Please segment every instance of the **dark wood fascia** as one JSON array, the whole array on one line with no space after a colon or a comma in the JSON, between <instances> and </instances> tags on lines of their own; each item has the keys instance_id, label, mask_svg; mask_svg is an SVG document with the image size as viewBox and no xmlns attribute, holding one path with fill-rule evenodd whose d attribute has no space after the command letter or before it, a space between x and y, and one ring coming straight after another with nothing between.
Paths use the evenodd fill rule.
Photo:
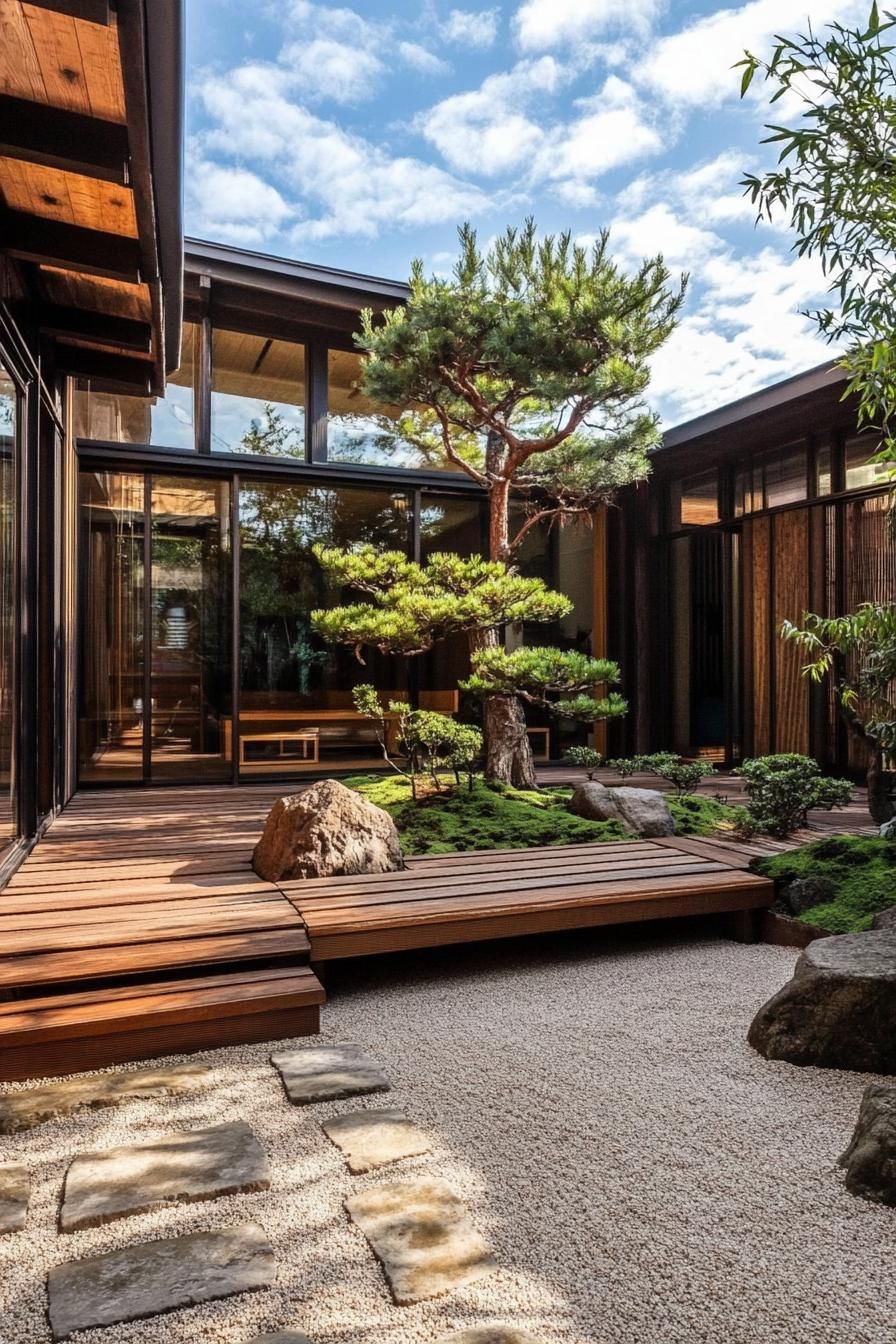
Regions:
<instances>
[{"instance_id":1,"label":"dark wood fascia","mask_svg":"<svg viewBox=\"0 0 896 1344\"><path fill-rule=\"evenodd\" d=\"M42 331L55 337L70 338L121 347L123 351L128 350L145 354L150 352L151 330L147 323L100 312L49 304L45 304L38 309L38 322Z\"/></svg>"},{"instance_id":2,"label":"dark wood fascia","mask_svg":"<svg viewBox=\"0 0 896 1344\"><path fill-rule=\"evenodd\" d=\"M128 185L129 148L127 126L32 101L0 95L0 155L122 185Z\"/></svg>"},{"instance_id":3,"label":"dark wood fascia","mask_svg":"<svg viewBox=\"0 0 896 1344\"><path fill-rule=\"evenodd\" d=\"M110 0L28 0L29 6L81 20L105 26L110 22Z\"/></svg>"},{"instance_id":4,"label":"dark wood fascia","mask_svg":"<svg viewBox=\"0 0 896 1344\"><path fill-rule=\"evenodd\" d=\"M101 276L130 283L142 281L140 247L136 239L11 211L5 213L0 221L0 244L13 258Z\"/></svg>"}]
</instances>

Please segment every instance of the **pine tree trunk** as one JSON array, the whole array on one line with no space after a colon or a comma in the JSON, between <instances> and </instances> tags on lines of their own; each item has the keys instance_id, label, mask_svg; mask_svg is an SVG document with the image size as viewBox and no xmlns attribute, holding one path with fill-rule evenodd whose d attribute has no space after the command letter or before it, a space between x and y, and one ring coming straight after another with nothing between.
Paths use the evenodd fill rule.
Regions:
<instances>
[{"instance_id":1,"label":"pine tree trunk","mask_svg":"<svg viewBox=\"0 0 896 1344\"><path fill-rule=\"evenodd\" d=\"M495 696L485 700L483 706L483 729L485 741L485 779L524 789L534 789L538 787L531 747L527 733L522 704L517 696ZM510 481L494 476L489 498L489 555L492 560L509 561L509 513ZM490 433L487 449L487 465L492 473L497 473L505 446L499 437ZM471 651L498 645L498 631L494 629L471 635Z\"/></svg>"}]
</instances>

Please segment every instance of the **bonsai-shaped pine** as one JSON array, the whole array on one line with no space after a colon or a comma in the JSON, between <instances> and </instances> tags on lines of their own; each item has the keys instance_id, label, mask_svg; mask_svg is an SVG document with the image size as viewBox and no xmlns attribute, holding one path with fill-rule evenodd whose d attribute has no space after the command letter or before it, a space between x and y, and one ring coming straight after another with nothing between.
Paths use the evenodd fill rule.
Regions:
<instances>
[{"instance_id":1,"label":"bonsai-shaped pine","mask_svg":"<svg viewBox=\"0 0 896 1344\"><path fill-rule=\"evenodd\" d=\"M849 780L824 777L817 762L800 754L783 753L746 760L734 773L743 778L749 799L748 818L755 829L777 837L787 836L804 824L809 810L846 806L852 798L854 788Z\"/></svg>"},{"instance_id":2,"label":"bonsai-shaped pine","mask_svg":"<svg viewBox=\"0 0 896 1344\"><path fill-rule=\"evenodd\" d=\"M365 311L356 343L365 354L361 390L373 400L408 409L398 422L399 433L425 455L467 473L487 491L489 506L489 559L512 567L523 539L534 526L577 517L587 520L617 487L647 477L647 453L658 441L657 419L644 404L650 358L673 331L684 295L685 279L673 286L661 256L646 261L629 275L608 257L608 235L602 232L591 250L573 244L570 233L540 238L530 218L521 229L509 229L483 252L474 231L468 224L459 229L460 255L451 278L426 278L421 261L413 263L408 301L382 316ZM534 768L520 698L510 693L490 695L483 704L488 776L520 787L535 788ZM498 646L498 625L474 632L478 648Z\"/></svg>"},{"instance_id":3,"label":"bonsai-shaped pine","mask_svg":"<svg viewBox=\"0 0 896 1344\"><path fill-rule=\"evenodd\" d=\"M367 545L352 551L315 546L315 557L336 582L359 589L369 600L311 612L312 627L326 640L353 647L360 662L365 645L387 654L419 655L450 634L465 633L471 644L472 676L461 685L490 704L497 698L517 706L522 700L585 723L625 714L628 704L614 690L595 697L594 688L615 685L620 678L617 664L580 653L543 647L519 648L510 652L496 645L477 646L483 635L506 623L561 620L573 607L569 599L548 589L542 580L514 573L502 562L437 552L420 565L399 552L379 552ZM486 777L504 782L504 774L495 767L494 756L502 760L503 744L486 741ZM515 775L510 782L521 788L528 775L520 782Z\"/></svg>"},{"instance_id":4,"label":"bonsai-shaped pine","mask_svg":"<svg viewBox=\"0 0 896 1344\"><path fill-rule=\"evenodd\" d=\"M374 722L378 740L385 760L397 772L409 780L412 796L416 801L418 777L427 770L437 792L441 790L440 770L451 769L459 786L461 772L467 775L468 787L472 791L476 765L482 754L483 741L481 731L473 725L460 724L448 716L432 711L414 709L405 702L391 701L387 711L397 716L399 736L408 764L408 770L402 769L390 754L386 729L385 710L375 689L371 684L361 684L353 690L353 700L357 711Z\"/></svg>"},{"instance_id":5,"label":"bonsai-shaped pine","mask_svg":"<svg viewBox=\"0 0 896 1344\"><path fill-rule=\"evenodd\" d=\"M864 603L854 612L843 616L827 618L809 613L804 616L802 628L786 620L781 627L782 637L794 643L809 655L810 660L803 668L803 674L818 683L829 675L833 680L840 710L851 732L863 742L868 754L867 779L869 812L880 825L894 816L894 803L890 789L890 777L884 767L885 754L896 750L896 604Z\"/></svg>"},{"instance_id":6,"label":"bonsai-shaped pine","mask_svg":"<svg viewBox=\"0 0 896 1344\"><path fill-rule=\"evenodd\" d=\"M702 780L715 774L713 766L708 761L683 761L677 753L669 752L658 752L640 758L643 766L672 785L679 797L694 792Z\"/></svg>"},{"instance_id":7,"label":"bonsai-shaped pine","mask_svg":"<svg viewBox=\"0 0 896 1344\"><path fill-rule=\"evenodd\" d=\"M896 61L894 57L895 15L881 16L875 0L866 26L851 28L835 22L818 33L811 29L794 37L778 36L769 60L747 52L742 61L742 97L759 72L771 86L773 104L786 95L789 105L803 105L795 125L768 125L766 142L780 146L778 166L761 177L747 175L742 182L749 196L769 218L783 210L796 236L793 246L798 255L817 256L822 263L836 307L810 313L824 337L846 347L838 362L850 377L848 392L858 394L860 424L875 428L878 457L896 471Z\"/></svg>"},{"instance_id":8,"label":"bonsai-shaped pine","mask_svg":"<svg viewBox=\"0 0 896 1344\"><path fill-rule=\"evenodd\" d=\"M631 757L610 759L606 762L607 768L612 770L624 779L628 778L647 769L645 756L640 755Z\"/></svg>"},{"instance_id":9,"label":"bonsai-shaped pine","mask_svg":"<svg viewBox=\"0 0 896 1344\"><path fill-rule=\"evenodd\" d=\"M587 779L592 781L596 772L603 763L603 756L598 750L586 745L573 745L565 753L563 759L570 764L585 770Z\"/></svg>"}]
</instances>

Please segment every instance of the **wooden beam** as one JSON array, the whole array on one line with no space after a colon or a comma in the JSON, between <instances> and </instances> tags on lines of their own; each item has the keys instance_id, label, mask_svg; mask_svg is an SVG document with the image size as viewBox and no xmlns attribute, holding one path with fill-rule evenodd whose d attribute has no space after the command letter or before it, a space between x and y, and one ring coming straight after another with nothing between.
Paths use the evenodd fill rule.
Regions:
<instances>
[{"instance_id":1,"label":"wooden beam","mask_svg":"<svg viewBox=\"0 0 896 1344\"><path fill-rule=\"evenodd\" d=\"M0 216L0 247L17 259L89 273L133 283L141 281L140 244L136 239L33 216L23 212L10 211Z\"/></svg>"},{"instance_id":2,"label":"wooden beam","mask_svg":"<svg viewBox=\"0 0 896 1344\"><path fill-rule=\"evenodd\" d=\"M109 0L26 0L28 7L46 10L84 21L107 26L111 20Z\"/></svg>"},{"instance_id":3,"label":"wooden beam","mask_svg":"<svg viewBox=\"0 0 896 1344\"><path fill-rule=\"evenodd\" d=\"M129 153L128 131L125 125L32 101L0 95L0 155L127 186Z\"/></svg>"},{"instance_id":4,"label":"wooden beam","mask_svg":"<svg viewBox=\"0 0 896 1344\"><path fill-rule=\"evenodd\" d=\"M150 393L153 376L153 365L147 361L83 347L58 344L56 348L56 360L58 369L73 376L98 381L116 386L131 394L144 395Z\"/></svg>"},{"instance_id":5,"label":"wooden beam","mask_svg":"<svg viewBox=\"0 0 896 1344\"><path fill-rule=\"evenodd\" d=\"M117 346L140 353L149 354L151 347L151 327L146 323L112 314L46 303L39 309L39 319L41 330L53 336L73 338Z\"/></svg>"}]
</instances>

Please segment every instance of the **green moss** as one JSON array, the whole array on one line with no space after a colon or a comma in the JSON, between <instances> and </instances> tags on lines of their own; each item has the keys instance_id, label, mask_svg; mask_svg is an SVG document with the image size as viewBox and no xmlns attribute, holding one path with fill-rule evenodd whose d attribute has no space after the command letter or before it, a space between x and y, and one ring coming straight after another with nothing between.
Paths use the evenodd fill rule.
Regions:
<instances>
[{"instance_id":1,"label":"green moss","mask_svg":"<svg viewBox=\"0 0 896 1344\"><path fill-rule=\"evenodd\" d=\"M818 840L791 852L755 861L753 867L758 873L786 882L807 877L826 877L834 883L836 891L835 899L805 911L800 917L804 922L833 933L850 933L868 930L875 914L896 904L896 844L876 837L841 835Z\"/></svg>"},{"instance_id":2,"label":"green moss","mask_svg":"<svg viewBox=\"0 0 896 1344\"><path fill-rule=\"evenodd\" d=\"M667 795L667 800L675 822L676 834L682 835L705 836L731 834L744 819L746 814L744 809L724 804L715 798L706 795L689 794L681 796Z\"/></svg>"},{"instance_id":3,"label":"green moss","mask_svg":"<svg viewBox=\"0 0 896 1344\"><path fill-rule=\"evenodd\" d=\"M460 789L427 797L417 805L412 802L409 783L402 776L385 774L351 777L345 783L391 814L399 830L404 851L409 855L436 854L462 850L535 847L618 840L626 837L625 829L617 822L596 822L573 816L565 809L572 790L566 787L550 787L535 792L490 785L478 778L470 792L464 784ZM726 825L730 829L737 811L706 797L669 798L678 834L707 835Z\"/></svg>"}]
</instances>

